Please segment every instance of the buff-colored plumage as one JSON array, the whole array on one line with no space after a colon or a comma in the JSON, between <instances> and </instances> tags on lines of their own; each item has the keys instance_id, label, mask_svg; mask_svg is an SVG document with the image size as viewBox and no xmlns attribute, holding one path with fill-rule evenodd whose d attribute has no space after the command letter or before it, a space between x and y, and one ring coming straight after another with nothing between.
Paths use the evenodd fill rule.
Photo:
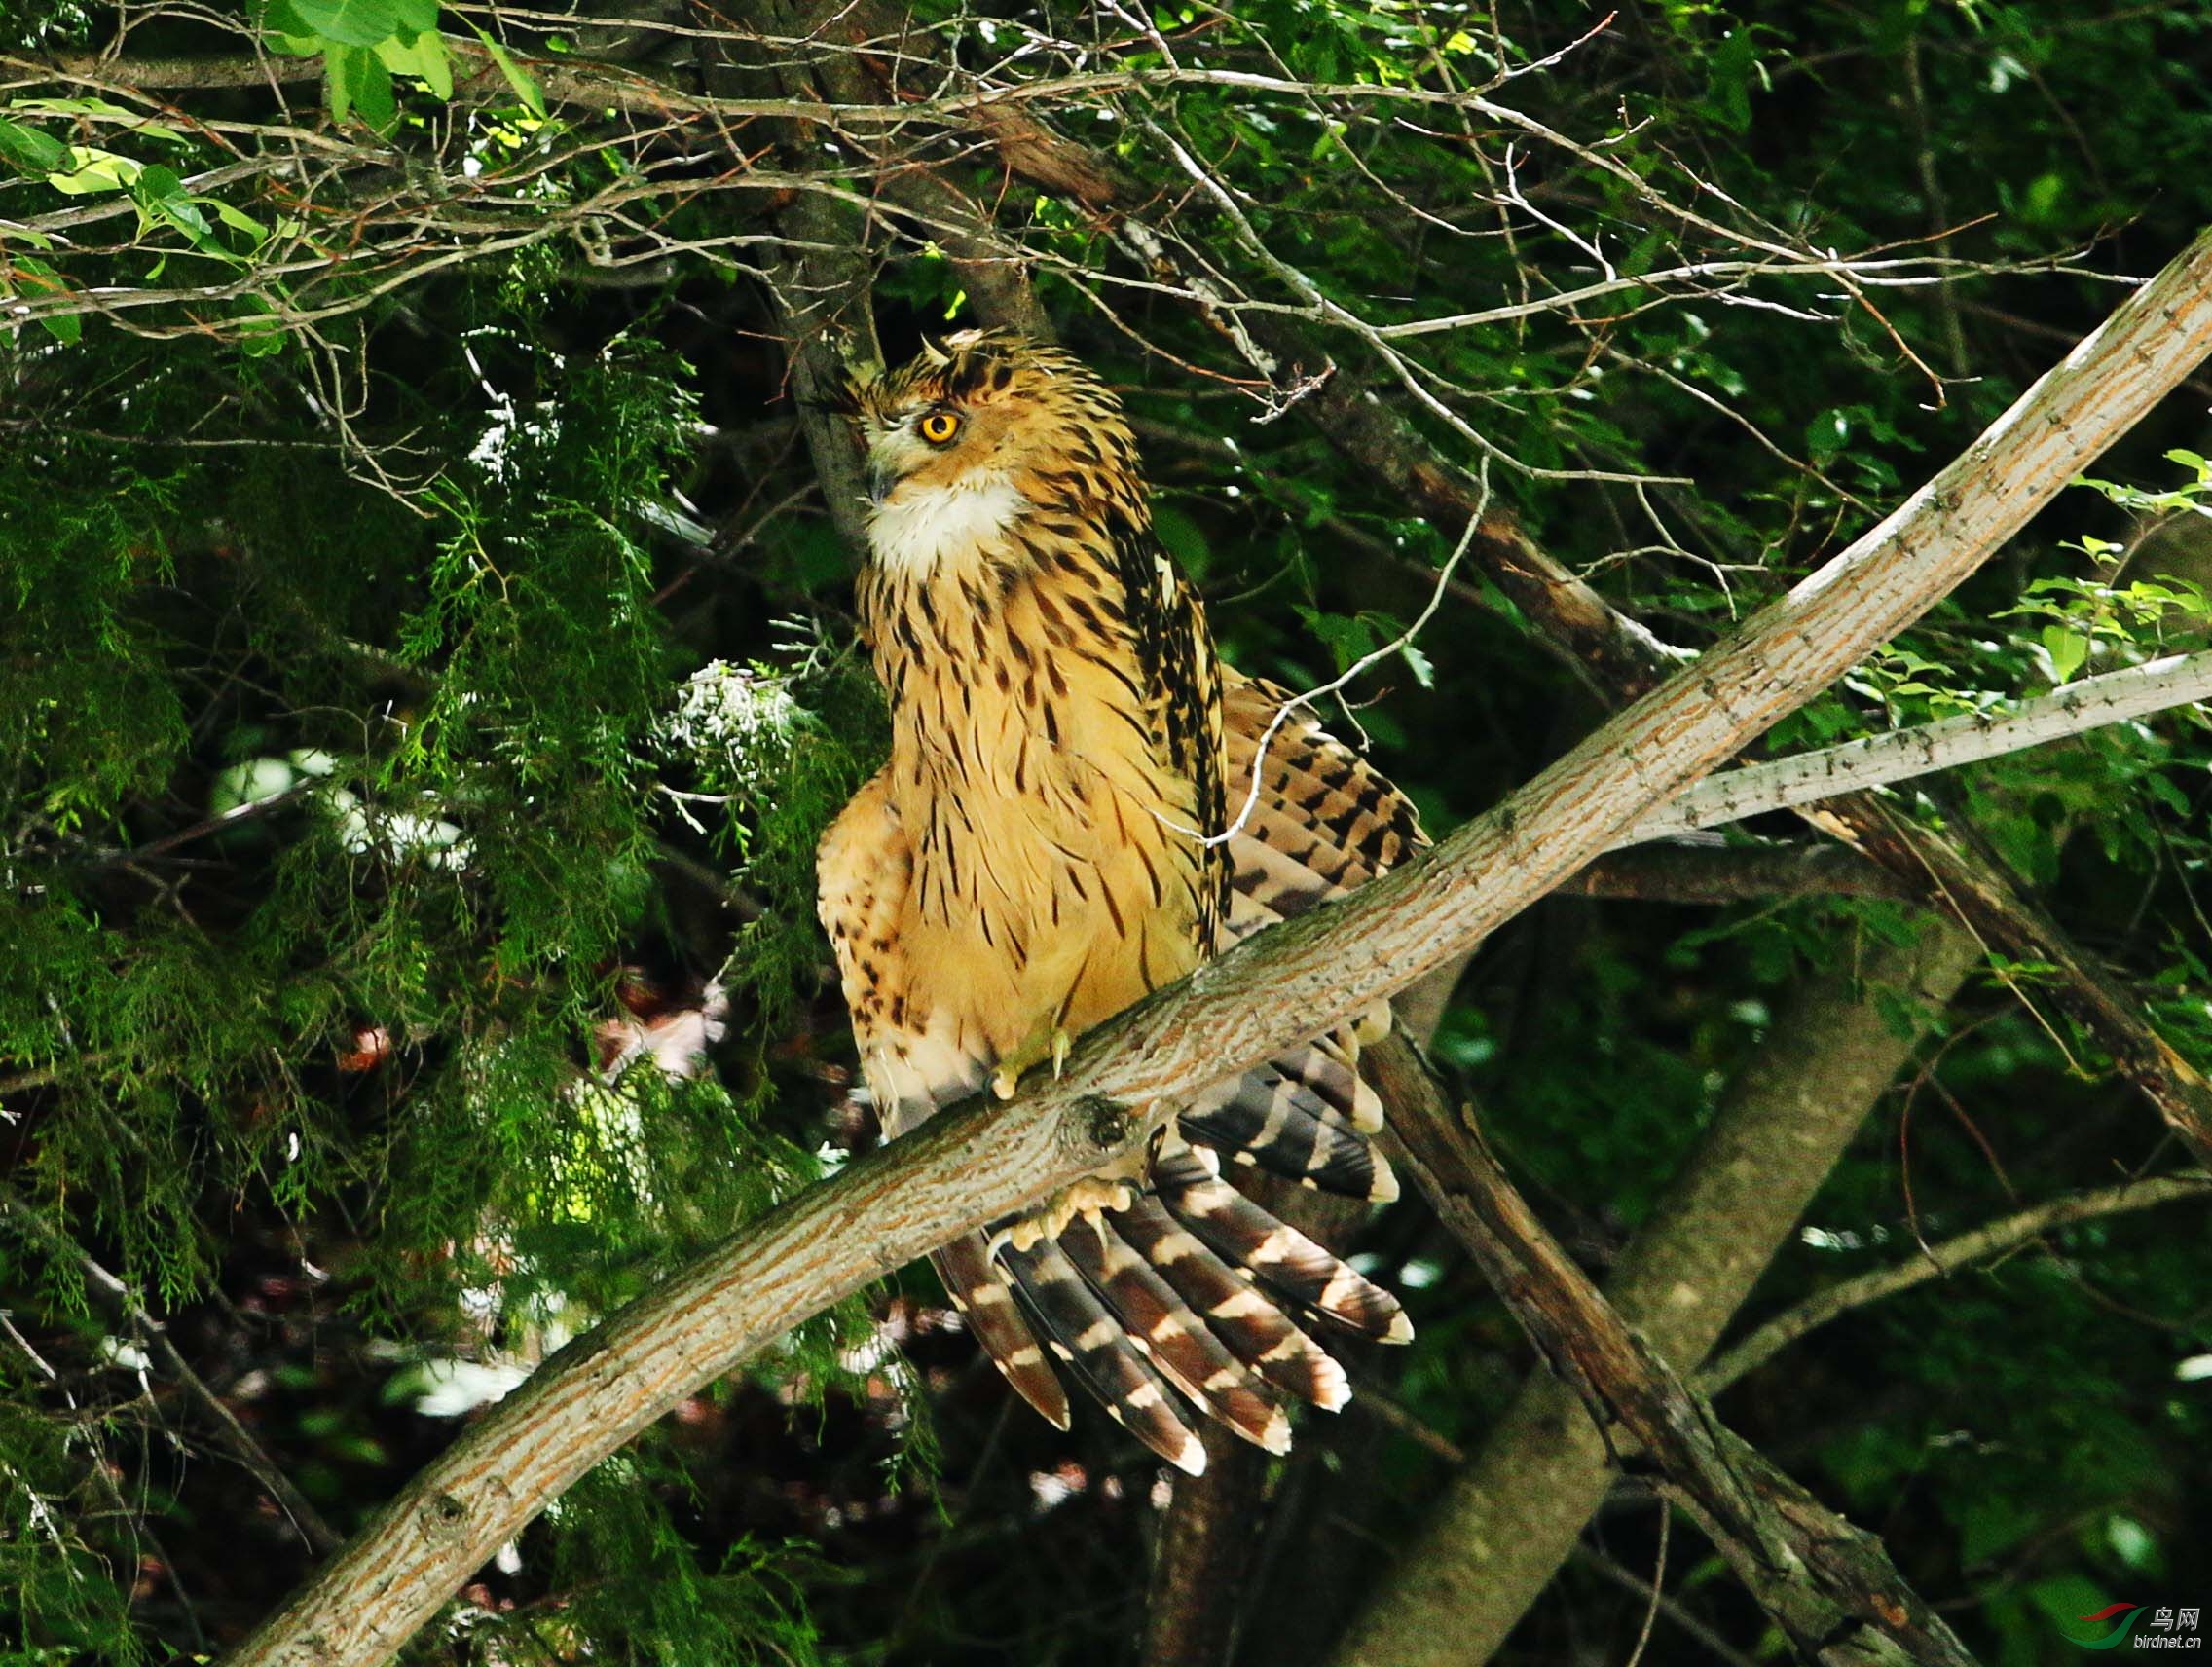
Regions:
<instances>
[{"instance_id":1,"label":"buff-colored plumage","mask_svg":"<svg viewBox=\"0 0 2212 1667\"><path fill-rule=\"evenodd\" d=\"M1360 760L1303 720L1283 724L1261 761L1262 788L1245 814L1259 738L1282 702L1279 692L1228 673L1216 658L1200 603L1157 543L1135 446L1113 394L1070 354L1007 335L968 333L853 394L875 496L860 606L868 646L893 709L893 755L825 836L819 859L821 913L834 946L867 1082L893 1138L945 1104L1011 1077L1240 937L1380 873L1419 843L1410 807ZM1395 1341L1410 1333L1390 1297L1222 1182L1216 1153L1355 1197L1391 1197L1395 1182L1363 1138L1381 1120L1346 1031L1198 1094L1161 1143L1023 1218L945 1246L936 1261L979 1339L1023 1396L1061 1425L1069 1413L1047 1350L1157 1453L1190 1469L1203 1463L1177 1393L1273 1451L1288 1443L1283 1393L1333 1408L1346 1398L1343 1374L1294 1317L1309 1314Z\"/></svg>"}]
</instances>

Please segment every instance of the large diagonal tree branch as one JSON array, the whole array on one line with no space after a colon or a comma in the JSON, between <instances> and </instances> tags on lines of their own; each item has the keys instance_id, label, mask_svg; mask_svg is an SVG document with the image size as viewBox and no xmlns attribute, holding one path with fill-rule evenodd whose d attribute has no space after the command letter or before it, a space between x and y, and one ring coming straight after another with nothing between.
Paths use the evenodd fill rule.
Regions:
<instances>
[{"instance_id":1,"label":"large diagonal tree branch","mask_svg":"<svg viewBox=\"0 0 2212 1667\"><path fill-rule=\"evenodd\" d=\"M1649 690L1678 665L1683 653L1618 610L1507 518L1489 509L1484 488L1436 451L1394 405L1349 376L1317 374L1317 355L1286 316L1207 308L1211 280L1187 269L1172 243L1132 216L1120 226L1122 239L1141 264L1192 294L1247 360L1345 456L1390 493L1402 495L1450 538L1474 522L1469 556L1569 659L1602 699L1616 705ZM2212 1083L2165 1040L2119 981L2085 954L2048 914L2023 898L2001 863L1922 834L1867 794L1839 796L1803 813L1814 826L1852 844L1990 945L2016 959L2047 965L2053 997L2105 1050L2202 1161L2212 1163Z\"/></svg>"},{"instance_id":2,"label":"large diagonal tree branch","mask_svg":"<svg viewBox=\"0 0 2212 1667\"><path fill-rule=\"evenodd\" d=\"M1261 1062L1285 1046L1339 1025L1474 945L1936 603L2212 351L2212 235L2204 236L2135 295L1946 468L1855 544L1651 695L1618 716L1494 810L1343 903L1268 932L1088 1035L1059 1080L1035 1083L1010 1103L961 1106L771 1212L554 1356L525 1386L422 1473L304 1589L233 1654L234 1664L382 1662L484 1561L580 1476L682 1398L812 1314L974 1224L1018 1209L1137 1143L1192 1088ZM1737 1505L1717 1497L1704 1502L1724 1534Z\"/></svg>"},{"instance_id":3,"label":"large diagonal tree branch","mask_svg":"<svg viewBox=\"0 0 2212 1667\"><path fill-rule=\"evenodd\" d=\"M1802 813L1817 829L1845 840L1997 951L2049 968L2046 990L2114 1060L2203 1162L2212 1163L2212 1082L2175 1051L2121 983L2082 949L2047 913L2024 898L2001 863L1932 836L1864 793L1826 799ZM1442 458L1400 415L1349 379L1332 379L1319 395L1301 404L1307 418L1346 456L1419 506L1448 536L1479 517L1469 555L1550 641L1567 648L1597 693L1612 705L1637 697L1675 668L1679 653L1617 609L1503 516L1486 514L1481 487ZM1287 325L1262 317L1249 333L1278 353L1274 373L1285 391L1310 384Z\"/></svg>"},{"instance_id":4,"label":"large diagonal tree branch","mask_svg":"<svg viewBox=\"0 0 2212 1667\"><path fill-rule=\"evenodd\" d=\"M1198 303L1246 360L1346 459L1455 539L1473 522L1469 556L1608 704L1618 705L1647 692L1679 665L1684 653L1619 610L1506 517L1490 510L1484 489L1441 453L1389 402L1349 375L1315 376L1327 357L1314 352L1290 316L1208 306L1214 284L1180 259L1176 246L1132 212L1143 206L1138 190L1114 164L1046 129L1019 103L964 105L963 118L990 138L1004 167L1048 192L1066 192L1114 221L1118 236L1141 266ZM1852 844L1926 901L2014 960L2046 965L2053 997L2097 1042L2200 1159L2212 1164L2212 1082L2176 1052L2120 982L2081 949L2048 914L2024 899L2002 865L1906 825L1869 794L1832 798L1803 813L1814 826Z\"/></svg>"}]
</instances>

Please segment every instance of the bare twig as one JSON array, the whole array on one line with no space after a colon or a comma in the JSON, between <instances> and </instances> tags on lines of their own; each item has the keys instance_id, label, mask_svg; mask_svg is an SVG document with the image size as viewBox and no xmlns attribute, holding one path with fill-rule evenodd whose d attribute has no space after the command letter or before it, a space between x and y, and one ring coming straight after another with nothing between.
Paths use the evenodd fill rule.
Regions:
<instances>
[{"instance_id":1,"label":"bare twig","mask_svg":"<svg viewBox=\"0 0 2212 1667\"><path fill-rule=\"evenodd\" d=\"M198 1375L167 1336L166 1328L140 1306L123 1280L83 1251L41 1212L9 1190L0 1187L0 1214L44 1241L58 1258L74 1263L99 1300L154 1352L166 1375L173 1379L211 1426L222 1448L266 1490L315 1552L326 1555L336 1550L343 1541L250 1431L243 1426L219 1395Z\"/></svg>"}]
</instances>

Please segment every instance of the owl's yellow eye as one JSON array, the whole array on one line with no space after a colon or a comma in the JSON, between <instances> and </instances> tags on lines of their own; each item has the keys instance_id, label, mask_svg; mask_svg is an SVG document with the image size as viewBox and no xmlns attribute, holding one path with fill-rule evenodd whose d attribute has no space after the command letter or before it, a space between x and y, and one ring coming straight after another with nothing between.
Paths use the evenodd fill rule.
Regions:
<instances>
[{"instance_id":1,"label":"owl's yellow eye","mask_svg":"<svg viewBox=\"0 0 2212 1667\"><path fill-rule=\"evenodd\" d=\"M961 427L961 419L950 411L937 410L925 414L917 423L916 431L925 442L939 446L948 444L958 433Z\"/></svg>"}]
</instances>

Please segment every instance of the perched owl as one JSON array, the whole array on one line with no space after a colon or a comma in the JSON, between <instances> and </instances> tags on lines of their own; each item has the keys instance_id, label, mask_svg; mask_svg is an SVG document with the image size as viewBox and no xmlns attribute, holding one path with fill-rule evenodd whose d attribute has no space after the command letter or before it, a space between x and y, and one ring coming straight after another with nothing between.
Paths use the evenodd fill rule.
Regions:
<instances>
[{"instance_id":1,"label":"perched owl","mask_svg":"<svg viewBox=\"0 0 2212 1667\"><path fill-rule=\"evenodd\" d=\"M1157 542L1136 447L1114 393L1071 354L1006 333L967 332L851 394L871 480L870 557L858 591L865 637L892 708L892 757L830 828L818 855L820 913L834 949L866 1080L891 1138L986 1086L998 1087L1246 934L1366 881L1419 848L1412 807L1357 757L1300 717L1280 725L1254 772L1259 741L1286 697L1219 662L1200 602ZM1288 1446L1287 1397L1336 1409L1349 1394L1343 1370L1307 1333L1315 1320L1395 1343L1412 1334L1395 1299L1222 1180L1220 1157L1356 1198L1390 1199L1396 1183L1364 1136L1382 1122L1347 1028L1195 1095L1155 1145L1016 1218L953 1241L933 1257L954 1302L1017 1392L1062 1428L1070 1416L1055 1358L1155 1453L1194 1473L1204 1463L1186 1401L1273 1452Z\"/></svg>"}]
</instances>

